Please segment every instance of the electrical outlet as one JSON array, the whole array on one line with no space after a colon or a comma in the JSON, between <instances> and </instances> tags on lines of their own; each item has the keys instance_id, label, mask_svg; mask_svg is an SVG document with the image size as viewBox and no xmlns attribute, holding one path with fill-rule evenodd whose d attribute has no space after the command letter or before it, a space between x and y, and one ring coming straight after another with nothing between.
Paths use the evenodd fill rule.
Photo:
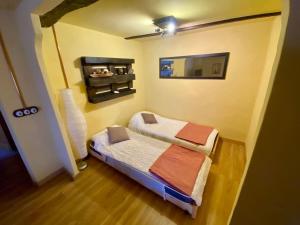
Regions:
<instances>
[{"instance_id":1,"label":"electrical outlet","mask_svg":"<svg viewBox=\"0 0 300 225\"><path fill-rule=\"evenodd\" d=\"M30 106L32 107L21 108L23 109L18 109L13 112L13 115L18 118L25 117L23 116L28 116L34 114L35 114L39 111L38 107L34 106Z\"/></svg>"}]
</instances>

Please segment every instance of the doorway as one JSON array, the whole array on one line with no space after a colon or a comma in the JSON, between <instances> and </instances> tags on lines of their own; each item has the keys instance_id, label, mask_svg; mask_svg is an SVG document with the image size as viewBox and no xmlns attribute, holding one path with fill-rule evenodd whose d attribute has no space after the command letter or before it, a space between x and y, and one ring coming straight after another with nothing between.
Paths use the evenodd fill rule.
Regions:
<instances>
[{"instance_id":1,"label":"doorway","mask_svg":"<svg viewBox=\"0 0 300 225\"><path fill-rule=\"evenodd\" d=\"M13 139L6 124L3 116L1 112L0 113L0 160L4 159L13 155L17 154L17 149Z\"/></svg>"},{"instance_id":2,"label":"doorway","mask_svg":"<svg viewBox=\"0 0 300 225\"><path fill-rule=\"evenodd\" d=\"M19 154L16 146L12 136L2 114L0 110L0 185L0 196L7 195L7 190L14 187L21 185L31 185L31 179L27 171Z\"/></svg>"}]
</instances>

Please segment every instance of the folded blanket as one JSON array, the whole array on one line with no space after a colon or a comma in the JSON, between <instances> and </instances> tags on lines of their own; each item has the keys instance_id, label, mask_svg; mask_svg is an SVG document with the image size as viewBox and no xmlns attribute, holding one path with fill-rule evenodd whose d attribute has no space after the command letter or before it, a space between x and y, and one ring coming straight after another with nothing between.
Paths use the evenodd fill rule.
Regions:
<instances>
[{"instance_id":1,"label":"folded blanket","mask_svg":"<svg viewBox=\"0 0 300 225\"><path fill-rule=\"evenodd\" d=\"M205 145L209 136L213 130L213 128L211 127L204 126L191 123L187 123L176 135L175 137L201 145Z\"/></svg>"},{"instance_id":2,"label":"folded blanket","mask_svg":"<svg viewBox=\"0 0 300 225\"><path fill-rule=\"evenodd\" d=\"M200 169L205 159L205 155L203 153L194 151L175 145L171 145L154 163L150 168L149 171L163 180L178 190L187 195L191 196Z\"/></svg>"}]
</instances>

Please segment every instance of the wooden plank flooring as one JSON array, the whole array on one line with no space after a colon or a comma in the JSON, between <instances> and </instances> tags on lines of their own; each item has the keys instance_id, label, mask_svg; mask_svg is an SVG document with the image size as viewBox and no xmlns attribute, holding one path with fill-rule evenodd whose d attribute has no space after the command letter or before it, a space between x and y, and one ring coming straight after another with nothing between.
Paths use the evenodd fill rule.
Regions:
<instances>
[{"instance_id":1,"label":"wooden plank flooring","mask_svg":"<svg viewBox=\"0 0 300 225\"><path fill-rule=\"evenodd\" d=\"M163 199L110 167L93 158L88 158L89 167L79 175L75 181L71 181L66 174L61 174L49 182L39 188L25 184L12 187L5 194L1 192L0 201L0 224L7 225L105 225L170 225L174 224L181 225L225 225L230 213L243 171L245 163L245 150L244 145L228 141L223 141L220 139L204 193L202 206L198 210L197 218L193 219L186 213L172 204L163 200Z\"/></svg>"}]
</instances>

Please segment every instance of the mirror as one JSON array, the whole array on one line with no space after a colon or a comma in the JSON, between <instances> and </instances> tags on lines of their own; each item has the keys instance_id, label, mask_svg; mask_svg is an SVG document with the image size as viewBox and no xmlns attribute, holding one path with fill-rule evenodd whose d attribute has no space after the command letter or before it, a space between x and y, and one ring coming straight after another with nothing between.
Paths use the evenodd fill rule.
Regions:
<instances>
[{"instance_id":1,"label":"mirror","mask_svg":"<svg viewBox=\"0 0 300 225\"><path fill-rule=\"evenodd\" d=\"M176 57L160 58L160 78L177 79L225 79L227 66L229 57L229 51L224 53L208 54L202 55L182 56Z\"/></svg>"}]
</instances>

